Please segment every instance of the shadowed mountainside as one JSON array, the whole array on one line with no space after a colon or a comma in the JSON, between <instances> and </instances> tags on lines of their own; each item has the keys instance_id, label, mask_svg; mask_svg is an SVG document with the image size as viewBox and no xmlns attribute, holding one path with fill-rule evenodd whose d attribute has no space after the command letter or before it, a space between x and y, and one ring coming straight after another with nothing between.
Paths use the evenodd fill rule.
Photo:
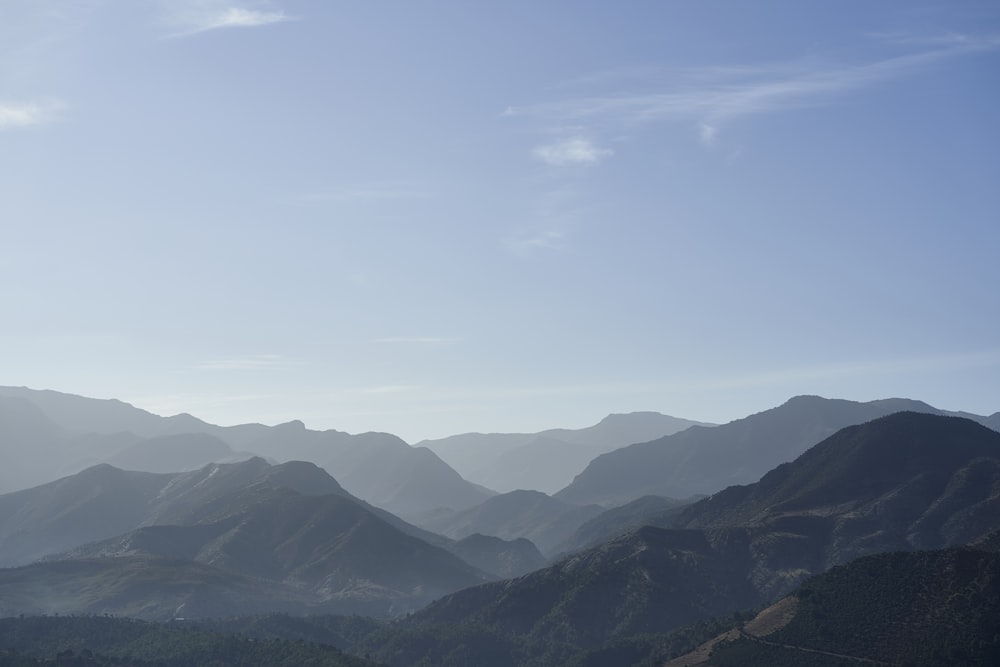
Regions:
<instances>
[{"instance_id":1,"label":"shadowed mountainside","mask_svg":"<svg viewBox=\"0 0 1000 667\"><path fill-rule=\"evenodd\" d=\"M620 505L646 495L656 495L679 498L715 492L730 485L751 483L775 466L792 460L813 445L842 428L901 411L947 414L922 402L905 399L888 399L864 403L811 396L798 396L778 407L712 428L696 427L653 441L631 445L596 458L570 485L556 494L558 499L577 504ZM976 417L976 421L990 421L985 417Z\"/></svg>"}]
</instances>

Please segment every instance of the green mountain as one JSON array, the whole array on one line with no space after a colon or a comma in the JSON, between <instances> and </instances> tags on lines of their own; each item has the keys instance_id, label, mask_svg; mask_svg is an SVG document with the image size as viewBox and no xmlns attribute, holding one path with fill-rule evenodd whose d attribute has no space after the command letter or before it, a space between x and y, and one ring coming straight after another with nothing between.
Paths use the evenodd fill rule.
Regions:
<instances>
[{"instance_id":1,"label":"green mountain","mask_svg":"<svg viewBox=\"0 0 1000 667\"><path fill-rule=\"evenodd\" d=\"M777 465L794 459L809 448L842 428L901 411L946 414L922 402L903 399L887 399L865 403L800 395L778 407L713 428L696 427L649 442L635 444L598 457L565 488L556 494L557 498L575 504L597 503L610 506L622 504L646 495L657 495L678 498L714 493L730 485L752 483ZM976 417L976 421L989 421L984 417Z\"/></svg>"}]
</instances>

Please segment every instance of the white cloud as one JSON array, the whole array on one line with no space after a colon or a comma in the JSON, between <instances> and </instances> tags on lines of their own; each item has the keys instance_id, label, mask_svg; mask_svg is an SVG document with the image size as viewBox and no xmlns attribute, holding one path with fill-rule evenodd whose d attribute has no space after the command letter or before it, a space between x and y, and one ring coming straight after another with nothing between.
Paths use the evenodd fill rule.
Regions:
<instances>
[{"instance_id":1,"label":"white cloud","mask_svg":"<svg viewBox=\"0 0 1000 667\"><path fill-rule=\"evenodd\" d=\"M63 107L62 103L53 102L43 103L12 103L0 102L0 130L21 128L45 124L51 122L57 118L59 112Z\"/></svg>"},{"instance_id":2,"label":"white cloud","mask_svg":"<svg viewBox=\"0 0 1000 667\"><path fill-rule=\"evenodd\" d=\"M592 165L614 154L611 149L600 148L588 139L581 137L574 137L561 142L537 147L532 151L536 158L548 164L555 166L582 165Z\"/></svg>"},{"instance_id":3,"label":"white cloud","mask_svg":"<svg viewBox=\"0 0 1000 667\"><path fill-rule=\"evenodd\" d=\"M179 31L171 34L170 37L181 37L219 29L260 27L295 20L297 18L275 9L255 9L221 4L215 1L195 0L182 5L179 10L173 2L169 5L171 13L169 22L180 27Z\"/></svg>"}]
</instances>

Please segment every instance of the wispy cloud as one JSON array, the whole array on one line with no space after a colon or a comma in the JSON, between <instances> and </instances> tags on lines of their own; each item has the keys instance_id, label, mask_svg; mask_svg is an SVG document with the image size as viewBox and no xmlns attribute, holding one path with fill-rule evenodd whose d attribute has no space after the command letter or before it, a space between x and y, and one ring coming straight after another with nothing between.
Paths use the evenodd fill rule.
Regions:
<instances>
[{"instance_id":1,"label":"wispy cloud","mask_svg":"<svg viewBox=\"0 0 1000 667\"><path fill-rule=\"evenodd\" d=\"M220 3L213 0L195 0L185 3L169 3L170 13L169 22L180 28L167 37L182 37L220 29L261 27L294 20L298 17L290 16L281 10L273 9L269 5L263 8L251 8Z\"/></svg>"},{"instance_id":2,"label":"wispy cloud","mask_svg":"<svg viewBox=\"0 0 1000 667\"><path fill-rule=\"evenodd\" d=\"M528 256L540 250L558 250L564 247L566 235L559 231L550 229L524 234L508 240L506 244L509 250L515 254L523 257Z\"/></svg>"},{"instance_id":3,"label":"wispy cloud","mask_svg":"<svg viewBox=\"0 0 1000 667\"><path fill-rule=\"evenodd\" d=\"M533 155L538 159L550 165L557 166L580 165L593 165L614 154L611 149L601 148L589 139L582 137L573 137L560 142L536 147L533 151Z\"/></svg>"},{"instance_id":4,"label":"wispy cloud","mask_svg":"<svg viewBox=\"0 0 1000 667\"><path fill-rule=\"evenodd\" d=\"M0 101L0 130L17 129L45 124L56 120L60 111L64 108L64 104L60 102L32 103L13 103Z\"/></svg>"},{"instance_id":5,"label":"wispy cloud","mask_svg":"<svg viewBox=\"0 0 1000 667\"><path fill-rule=\"evenodd\" d=\"M735 67L710 67L673 72L668 81L654 81L652 91L637 94L616 93L574 98L532 105L507 107L504 116L539 118L560 123L585 123L592 127L630 125L673 120L695 120L702 140L707 145L714 140L720 123L742 117L828 103L841 95L909 74L949 59L972 54L1000 49L1000 37L973 37L961 35L949 35L939 39L923 38L908 43L925 46L923 50L889 58L849 65L779 63L767 66ZM538 157L557 163L596 161L600 156L588 151L589 143L548 146ZM903 37L893 36L895 43L901 43Z\"/></svg>"},{"instance_id":6,"label":"wispy cloud","mask_svg":"<svg viewBox=\"0 0 1000 667\"><path fill-rule=\"evenodd\" d=\"M452 337L437 337L429 336L421 337L383 337L377 338L372 342L390 344L427 344L436 345L457 343L462 341L462 338Z\"/></svg>"},{"instance_id":7,"label":"wispy cloud","mask_svg":"<svg viewBox=\"0 0 1000 667\"><path fill-rule=\"evenodd\" d=\"M242 371L271 370L285 368L289 366L287 359L281 355L266 354L262 355L252 355L243 357L219 359L200 362L194 366L196 370L207 371Z\"/></svg>"}]
</instances>

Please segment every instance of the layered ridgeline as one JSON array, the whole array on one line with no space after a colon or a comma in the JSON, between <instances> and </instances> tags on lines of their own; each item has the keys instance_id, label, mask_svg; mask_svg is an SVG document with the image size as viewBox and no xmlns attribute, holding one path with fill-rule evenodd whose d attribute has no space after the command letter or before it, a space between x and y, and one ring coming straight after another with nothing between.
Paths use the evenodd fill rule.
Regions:
<instances>
[{"instance_id":1,"label":"layered ridgeline","mask_svg":"<svg viewBox=\"0 0 1000 667\"><path fill-rule=\"evenodd\" d=\"M279 462L298 460L312 461L334 475L353 495L397 514L410 515L441 507L459 510L478 504L494 493L465 480L427 448L414 448L389 433L369 433L354 435L333 430L313 432L298 421L271 427L255 423L221 428L186 414L163 418L117 400L99 400L55 392L0 386L0 456L5 464L0 470L0 493L31 487L69 475L99 463L109 463L117 467L148 472L172 472L197 469L210 462L229 462L260 455Z\"/></svg>"},{"instance_id":2,"label":"layered ridgeline","mask_svg":"<svg viewBox=\"0 0 1000 667\"><path fill-rule=\"evenodd\" d=\"M560 548L584 523L602 513L604 508L594 505L580 507L564 502L538 491L520 490L494 496L474 507L462 511L440 510L414 518L415 523L428 530L457 539L461 539L476 534L486 534L510 540L524 538L533 542L544 555L550 556L558 552Z\"/></svg>"},{"instance_id":3,"label":"layered ridgeline","mask_svg":"<svg viewBox=\"0 0 1000 667\"><path fill-rule=\"evenodd\" d=\"M468 433L435 440L425 440L418 444L432 450L465 478L500 492L520 490L536 490L551 494L563 488L598 455L635 443L644 442L681 431L695 425L710 425L653 412L635 412L624 414L612 414L593 426L580 429L552 429L536 433Z\"/></svg>"},{"instance_id":4,"label":"layered ridgeline","mask_svg":"<svg viewBox=\"0 0 1000 667\"><path fill-rule=\"evenodd\" d=\"M664 633L712 616L769 603L793 590L807 578L858 557L885 552L944 547L981 540L1000 527L1000 434L967 419L914 413L899 413L837 432L794 461L776 468L755 484L732 488L691 505L677 517L677 529L646 527L567 558L550 567L514 580L473 587L443 598L364 644L377 659L396 665L413 664L423 659L429 664L560 665L583 652L637 640L644 634Z\"/></svg>"},{"instance_id":5,"label":"layered ridgeline","mask_svg":"<svg viewBox=\"0 0 1000 667\"><path fill-rule=\"evenodd\" d=\"M864 403L811 396L799 396L778 407L712 428L698 426L652 441L631 445L600 456L591 462L567 487L555 494L557 498L575 504L620 505L647 495L686 498L699 494L710 494L731 485L751 483L775 466L793 459L815 444L842 428L901 411L962 416L1000 430L1000 412L988 417L941 411L922 402L904 399L887 399Z\"/></svg>"},{"instance_id":6,"label":"layered ridgeline","mask_svg":"<svg viewBox=\"0 0 1000 667\"><path fill-rule=\"evenodd\" d=\"M0 571L0 598L4 613L119 613L157 619L270 611L394 614L418 608L438 596L493 578L481 570L495 562L497 574L511 576L538 567L541 557L530 543L495 540L465 545L421 530L348 494L332 477L314 465L298 461L273 466L256 457L237 464L211 464L194 472L163 474L122 471L105 464L43 486L0 496L0 564L14 567L46 556L45 561ZM472 566L457 554L462 552L481 567Z\"/></svg>"}]
</instances>

